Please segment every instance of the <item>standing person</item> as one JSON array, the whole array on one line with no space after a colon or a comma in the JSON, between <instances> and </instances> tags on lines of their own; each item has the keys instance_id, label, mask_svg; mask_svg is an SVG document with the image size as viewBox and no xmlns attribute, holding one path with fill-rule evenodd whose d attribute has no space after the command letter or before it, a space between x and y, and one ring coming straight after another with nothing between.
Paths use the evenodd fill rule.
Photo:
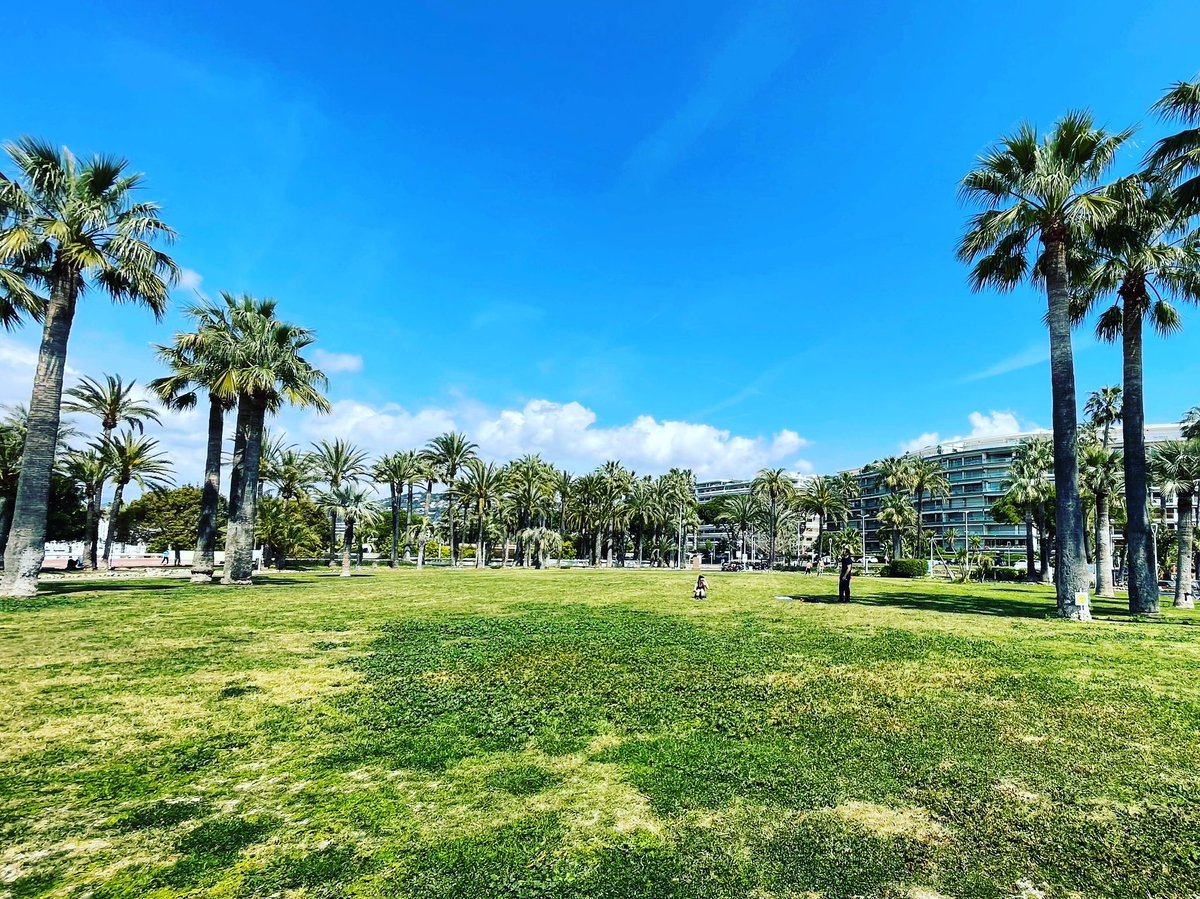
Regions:
<instances>
[{"instance_id":1,"label":"standing person","mask_svg":"<svg viewBox=\"0 0 1200 899\"><path fill-rule=\"evenodd\" d=\"M850 586L852 574L852 559L849 550L845 550L840 562L839 581L839 602L849 602L851 598L850 591Z\"/></svg>"},{"instance_id":2,"label":"standing person","mask_svg":"<svg viewBox=\"0 0 1200 899\"><path fill-rule=\"evenodd\" d=\"M160 567L168 566L169 562L169 548L163 550L161 556Z\"/></svg>"}]
</instances>

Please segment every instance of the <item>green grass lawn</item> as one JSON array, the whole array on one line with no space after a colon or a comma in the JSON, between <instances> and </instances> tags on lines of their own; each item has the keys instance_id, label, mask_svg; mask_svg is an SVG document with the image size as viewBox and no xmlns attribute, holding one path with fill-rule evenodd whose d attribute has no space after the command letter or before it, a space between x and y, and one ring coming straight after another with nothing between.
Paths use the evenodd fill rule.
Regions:
<instances>
[{"instance_id":1,"label":"green grass lawn","mask_svg":"<svg viewBox=\"0 0 1200 899\"><path fill-rule=\"evenodd\" d=\"M135 580L48 585L38 600L0 605L0 895L7 896L757 897L1186 896L1200 892L1200 650L1194 614L1169 612L1157 621L1128 621L1113 602L1091 626L1048 619L1053 597L1043 588L858 580L853 604L834 605L835 580L796 575L712 574L710 601L692 602L689 572L437 571L376 572L346 581L323 573L271 576L252 589L194 588L181 581Z\"/></svg>"}]
</instances>

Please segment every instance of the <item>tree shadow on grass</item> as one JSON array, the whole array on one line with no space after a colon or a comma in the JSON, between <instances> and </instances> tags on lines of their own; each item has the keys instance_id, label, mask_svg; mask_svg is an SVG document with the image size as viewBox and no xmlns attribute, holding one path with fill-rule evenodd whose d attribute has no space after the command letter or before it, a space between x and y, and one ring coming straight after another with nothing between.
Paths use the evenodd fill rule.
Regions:
<instances>
[{"instance_id":1,"label":"tree shadow on grass","mask_svg":"<svg viewBox=\"0 0 1200 899\"><path fill-rule=\"evenodd\" d=\"M1053 614L1055 609L1053 594L1035 597L1025 594L1010 597L971 594L964 589L963 593L919 592L895 592L885 591L864 596L853 597L852 601L861 605L885 606L923 611L1033 619L1043 619Z\"/></svg>"}]
</instances>

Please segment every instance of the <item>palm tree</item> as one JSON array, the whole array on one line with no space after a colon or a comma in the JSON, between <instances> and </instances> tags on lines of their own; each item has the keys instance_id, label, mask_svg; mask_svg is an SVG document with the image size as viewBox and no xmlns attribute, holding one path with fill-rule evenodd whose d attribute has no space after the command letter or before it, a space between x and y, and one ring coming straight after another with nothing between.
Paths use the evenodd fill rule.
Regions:
<instances>
[{"instance_id":1,"label":"palm tree","mask_svg":"<svg viewBox=\"0 0 1200 899\"><path fill-rule=\"evenodd\" d=\"M453 487L459 471L468 460L476 457L477 445L470 441L462 434L452 431L436 437L427 444L426 453L438 470L440 479L450 488L447 497L447 514L449 526L449 540L451 548L451 565L458 565L458 552L455 537L454 498Z\"/></svg>"},{"instance_id":2,"label":"palm tree","mask_svg":"<svg viewBox=\"0 0 1200 899\"><path fill-rule=\"evenodd\" d=\"M894 493L908 490L909 472L912 460L912 456L894 456L882 459L869 466L871 472L877 476L881 484Z\"/></svg>"},{"instance_id":3,"label":"palm tree","mask_svg":"<svg viewBox=\"0 0 1200 899\"><path fill-rule=\"evenodd\" d=\"M915 499L917 538L918 546L921 542L923 529L923 508L925 496L936 497L943 497L949 494L950 486L945 472L938 462L917 457L912 457L907 467L905 484Z\"/></svg>"},{"instance_id":4,"label":"palm tree","mask_svg":"<svg viewBox=\"0 0 1200 899\"><path fill-rule=\"evenodd\" d=\"M346 483L356 483L367 475L367 464L368 453L347 441L338 438L332 441L322 440L312 445L313 449L309 456L311 465L321 481L327 484L331 493L335 492ZM336 506L327 506L330 517L330 565L332 566L337 553L337 528L338 512Z\"/></svg>"},{"instance_id":5,"label":"palm tree","mask_svg":"<svg viewBox=\"0 0 1200 899\"><path fill-rule=\"evenodd\" d=\"M1102 432L1102 446L1104 450L1110 450L1111 426L1122 421L1122 388L1117 385L1103 387L1091 393L1083 409L1090 424Z\"/></svg>"},{"instance_id":6,"label":"palm tree","mask_svg":"<svg viewBox=\"0 0 1200 899\"><path fill-rule=\"evenodd\" d=\"M143 432L145 420L161 424L157 411L134 393L136 380L125 384L120 376L106 374L104 384L86 375L78 384L64 391L65 399L62 412L94 415L101 421L101 445L108 442L116 428L122 423L139 433ZM85 537L87 547L83 561L83 569L95 569L97 565L99 515L89 521ZM89 500L99 509L104 483L102 479L94 488L97 494Z\"/></svg>"},{"instance_id":7,"label":"palm tree","mask_svg":"<svg viewBox=\"0 0 1200 899\"><path fill-rule=\"evenodd\" d=\"M468 458L464 464L462 479L455 484L453 489L457 495L473 506L473 510L478 518L478 536L475 568L485 567L485 526L488 514L496 504L501 494L504 482L500 469L493 463L485 463L477 458Z\"/></svg>"},{"instance_id":8,"label":"palm tree","mask_svg":"<svg viewBox=\"0 0 1200 899\"><path fill-rule=\"evenodd\" d=\"M341 577L351 577L351 557L354 541L356 524L371 525L377 522L382 514L379 505L366 489L351 481L344 481L338 486L321 495L316 502L318 506L330 511L335 521L339 515L344 523Z\"/></svg>"},{"instance_id":9,"label":"palm tree","mask_svg":"<svg viewBox=\"0 0 1200 899\"><path fill-rule=\"evenodd\" d=\"M1055 491L1049 474L1054 462L1052 443L1045 437L1031 437L1021 441L1015 450L1010 471L1010 483L1005 497L1022 513L1026 526L1027 579L1050 583L1048 531L1048 502ZM1033 530L1036 523L1039 536L1040 575L1035 572L1033 552Z\"/></svg>"},{"instance_id":10,"label":"palm tree","mask_svg":"<svg viewBox=\"0 0 1200 899\"><path fill-rule=\"evenodd\" d=\"M1164 119L1179 122L1188 126L1185 130L1160 140L1147 156L1146 162L1151 169L1164 175L1174 187L1176 198L1182 208L1192 212L1200 208L1200 77L1191 82L1176 82L1152 108Z\"/></svg>"},{"instance_id":11,"label":"palm tree","mask_svg":"<svg viewBox=\"0 0 1200 899\"><path fill-rule=\"evenodd\" d=\"M202 304L189 306L183 311L195 324L195 330L185 334L176 334L170 346L156 345L156 355L169 368L169 374L151 381L149 387L168 408L180 410L194 408L202 391L208 395L206 455L195 550L191 570L191 583L204 584L211 583L215 565L215 553L219 527L220 486L225 415L237 405L237 397L231 370L228 366L234 360L224 360L219 350L229 340L235 326L230 316L239 303L233 295L222 292L222 305Z\"/></svg>"},{"instance_id":12,"label":"palm tree","mask_svg":"<svg viewBox=\"0 0 1200 899\"><path fill-rule=\"evenodd\" d=\"M423 503L423 520L418 542L417 569L423 569L425 560L425 553L430 534L430 521L431 503L433 487L438 480L438 471L433 457L426 451L418 451L417 459L420 470L418 478L425 483Z\"/></svg>"},{"instance_id":13,"label":"palm tree","mask_svg":"<svg viewBox=\"0 0 1200 899\"><path fill-rule=\"evenodd\" d=\"M99 156L82 162L66 151L26 137L5 148L18 173L14 179L0 177L0 271L7 271L2 281L0 307L33 307L36 288L46 289L45 303L35 303L44 328L29 408L29 425L0 591L9 596L33 596L43 560L51 472L58 438L68 342L76 304L89 286L105 291L114 301L144 304L159 318L166 308L170 288L177 278L177 267L171 258L152 246L156 240L170 241L175 235L160 219L158 207L150 202L134 202L133 194L141 185L141 175L127 173L127 161Z\"/></svg>"},{"instance_id":14,"label":"palm tree","mask_svg":"<svg viewBox=\"0 0 1200 899\"><path fill-rule=\"evenodd\" d=\"M902 493L889 493L882 498L877 516L880 523L892 536L892 559L901 558L903 536L914 528L917 518L916 512L907 495Z\"/></svg>"},{"instance_id":15,"label":"palm tree","mask_svg":"<svg viewBox=\"0 0 1200 899\"><path fill-rule=\"evenodd\" d=\"M1106 448L1103 444L1090 443L1082 446L1080 472L1081 486L1092 494L1094 501L1094 538L1096 562L1096 587L1098 596L1109 597L1115 596L1112 578L1112 551L1110 506L1112 497L1119 496L1122 488L1122 461L1120 453Z\"/></svg>"},{"instance_id":16,"label":"palm tree","mask_svg":"<svg viewBox=\"0 0 1200 899\"><path fill-rule=\"evenodd\" d=\"M570 498L574 477L565 470L554 471L553 480L553 487L559 503L559 526L560 532L564 537L567 531L566 508Z\"/></svg>"},{"instance_id":17,"label":"palm tree","mask_svg":"<svg viewBox=\"0 0 1200 899\"><path fill-rule=\"evenodd\" d=\"M202 345L215 356L215 365L222 370L229 392L237 395L237 413L231 468L223 584L251 584L263 432L266 414L285 404L328 412L331 406L319 390L327 385L326 377L300 355L316 339L311 331L276 319L274 299L257 300L246 294L238 300L227 294L222 296L226 308L211 310L211 324L202 324L197 334L176 337L189 352Z\"/></svg>"},{"instance_id":18,"label":"palm tree","mask_svg":"<svg viewBox=\"0 0 1200 899\"><path fill-rule=\"evenodd\" d=\"M10 426L6 422L0 425L0 552L2 552L7 542L12 520L12 511L18 485L24 441L24 433ZM94 506L94 497L88 494L89 514Z\"/></svg>"},{"instance_id":19,"label":"palm tree","mask_svg":"<svg viewBox=\"0 0 1200 899\"><path fill-rule=\"evenodd\" d=\"M409 504L407 521L411 521L412 485L415 478L419 476L420 470L415 453L410 451L393 453L378 460L372 470L372 476L376 482L387 484L389 488L392 535L389 563L389 567L396 568L399 564L399 513L401 498L406 487L409 491ZM407 543L407 526L405 544Z\"/></svg>"},{"instance_id":20,"label":"palm tree","mask_svg":"<svg viewBox=\"0 0 1200 899\"><path fill-rule=\"evenodd\" d=\"M280 454L271 466L268 482L275 487L279 498L286 501L293 501L309 494L318 482L317 474L312 468L309 454L290 446ZM264 479L269 476L264 472Z\"/></svg>"},{"instance_id":21,"label":"palm tree","mask_svg":"<svg viewBox=\"0 0 1200 899\"><path fill-rule=\"evenodd\" d=\"M959 259L973 265L970 280L975 291L990 287L1007 292L1028 279L1045 286L1050 349L1056 494L1057 605L1060 616L1081 620L1091 618L1087 606L1076 602L1076 595L1089 587L1083 517L1078 484L1076 400L1071 334L1072 262L1086 246L1089 232L1114 214L1119 204L1098 183L1112 163L1118 149L1132 134L1131 129L1114 134L1095 127L1088 112L1073 112L1059 119L1051 133L1041 138L1033 125L1025 124L986 153L961 183L961 195L986 209L973 217L958 249Z\"/></svg>"},{"instance_id":22,"label":"palm tree","mask_svg":"<svg viewBox=\"0 0 1200 899\"><path fill-rule=\"evenodd\" d=\"M111 474L110 461L103 452L94 447L86 450L70 450L65 454L63 469L65 475L83 489L86 501L85 536L97 533L100 514L100 487ZM97 552L95 545L91 544L88 548L93 555ZM96 561L93 557L93 569Z\"/></svg>"},{"instance_id":23,"label":"palm tree","mask_svg":"<svg viewBox=\"0 0 1200 899\"><path fill-rule=\"evenodd\" d=\"M165 453L161 451L157 440L134 434L131 428L97 445L107 467L111 472L115 488L108 515L108 525L103 554L105 565L111 567L111 552L118 526L118 519L122 506L124 490L128 484L135 483L144 491L168 486L172 483L170 463Z\"/></svg>"},{"instance_id":24,"label":"palm tree","mask_svg":"<svg viewBox=\"0 0 1200 899\"><path fill-rule=\"evenodd\" d=\"M775 470L764 469L759 472L752 482L750 490L764 502L768 518L768 564L773 569L776 561L776 547L780 505L794 498L796 493L794 484L785 469L780 468Z\"/></svg>"},{"instance_id":25,"label":"palm tree","mask_svg":"<svg viewBox=\"0 0 1200 899\"><path fill-rule=\"evenodd\" d=\"M816 551L819 559L823 553L822 544L827 522L843 520L849 515L849 506L843 493L838 489L833 478L826 476L818 476L810 479L797 494L794 501L796 510L804 514L816 516L818 520L818 533L816 543Z\"/></svg>"},{"instance_id":26,"label":"palm tree","mask_svg":"<svg viewBox=\"0 0 1200 899\"><path fill-rule=\"evenodd\" d=\"M1192 574L1194 497L1200 476L1200 440L1168 441L1156 445L1149 459L1149 467L1160 492L1165 496L1175 496L1177 503L1177 522L1176 535L1178 559L1174 601L1175 608L1194 608Z\"/></svg>"},{"instance_id":27,"label":"palm tree","mask_svg":"<svg viewBox=\"0 0 1200 899\"><path fill-rule=\"evenodd\" d=\"M1129 562L1129 608L1134 614L1158 611L1157 577L1151 569L1153 557L1147 507L1143 353L1143 325L1148 321L1157 332L1166 336L1180 328L1180 317L1170 300L1195 301L1200 298L1200 237L1187 231L1178 203L1164 180L1144 177L1124 180L1117 195L1121 201L1120 215L1095 231L1096 262L1080 314L1100 295L1114 294L1114 304L1101 313L1096 330L1100 339L1111 341L1121 340L1124 384L1122 415L1124 464L1127 501L1127 558Z\"/></svg>"}]
</instances>

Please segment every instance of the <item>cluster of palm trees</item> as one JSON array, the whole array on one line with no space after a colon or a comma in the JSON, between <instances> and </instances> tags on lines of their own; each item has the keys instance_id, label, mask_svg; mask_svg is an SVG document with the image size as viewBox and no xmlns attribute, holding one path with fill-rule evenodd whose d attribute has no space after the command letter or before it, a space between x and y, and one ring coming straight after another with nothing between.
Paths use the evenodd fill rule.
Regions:
<instances>
[{"instance_id":1,"label":"cluster of palm trees","mask_svg":"<svg viewBox=\"0 0 1200 899\"><path fill-rule=\"evenodd\" d=\"M725 497L714 521L728 528L730 545L744 557L751 555L754 547L765 549L769 566L774 567L779 561L779 547L794 536L794 548L797 559L807 551L819 555L828 548L836 554L845 549L857 552L861 538L858 530L844 527L832 532L828 531L829 524L848 522L851 503L857 498L859 489L858 479L848 473L832 476L797 477L782 469L762 469L752 481L749 492ZM810 546L805 545L804 533L813 519L817 522L817 533Z\"/></svg>"},{"instance_id":2,"label":"cluster of palm trees","mask_svg":"<svg viewBox=\"0 0 1200 899\"><path fill-rule=\"evenodd\" d=\"M146 423L159 423L158 412L141 396L135 381L126 382L118 375L105 375L102 380L85 377L64 393L63 412L96 417L100 434L82 445L71 444L83 435L68 423L59 427L51 476L79 487L86 501L82 564L84 569L95 569L110 562L116 529L110 525L102 550L98 544L103 488L111 483L114 489L107 514L110 522L116 522L123 506L125 490L131 483L143 490L160 488L171 484L171 465L157 440L144 434ZM25 452L29 415L25 406L12 408L0 425L0 553L6 551Z\"/></svg>"},{"instance_id":3,"label":"cluster of palm trees","mask_svg":"<svg viewBox=\"0 0 1200 899\"><path fill-rule=\"evenodd\" d=\"M682 564L687 536L699 528L694 475L689 470L673 469L660 477L640 476L613 460L580 477L558 469L536 455L526 455L502 465L479 458L477 445L459 432L451 431L434 438L424 447L385 455L368 468L365 454L350 447L346 451L360 459L359 468L387 490L391 515L390 565L399 565L400 555L415 548L417 568L425 565L428 544L445 536L452 565L460 562L460 539L473 537L474 565L484 567L498 548L506 561L510 545L516 565L542 567L552 555L560 558L565 549L593 564L623 565L632 560L660 565ZM441 514L434 517L431 507L435 486L444 485ZM422 515L414 516L414 493L419 490L423 498Z\"/></svg>"},{"instance_id":4,"label":"cluster of palm trees","mask_svg":"<svg viewBox=\"0 0 1200 899\"><path fill-rule=\"evenodd\" d=\"M1139 171L1106 183L1104 179L1134 129L1112 132L1096 126L1088 112L1069 112L1044 136L1028 123L995 144L960 183L963 198L984 208L971 218L958 249L959 258L972 266L970 279L974 288L1007 291L1027 281L1045 289L1050 346L1055 497L1055 577L1059 615L1079 620L1091 617L1084 597L1088 590L1084 512L1080 489L1076 392L1070 330L1099 306L1097 332L1102 339L1121 340L1123 355L1123 464L1128 520L1129 608L1134 614L1157 611L1158 592L1149 522L1141 337L1145 323L1166 335L1179 328L1179 316L1171 302L1200 298L1200 237L1194 227L1200 196L1200 80L1175 84L1152 108L1157 115L1184 124L1184 129L1155 143Z\"/></svg>"}]
</instances>

